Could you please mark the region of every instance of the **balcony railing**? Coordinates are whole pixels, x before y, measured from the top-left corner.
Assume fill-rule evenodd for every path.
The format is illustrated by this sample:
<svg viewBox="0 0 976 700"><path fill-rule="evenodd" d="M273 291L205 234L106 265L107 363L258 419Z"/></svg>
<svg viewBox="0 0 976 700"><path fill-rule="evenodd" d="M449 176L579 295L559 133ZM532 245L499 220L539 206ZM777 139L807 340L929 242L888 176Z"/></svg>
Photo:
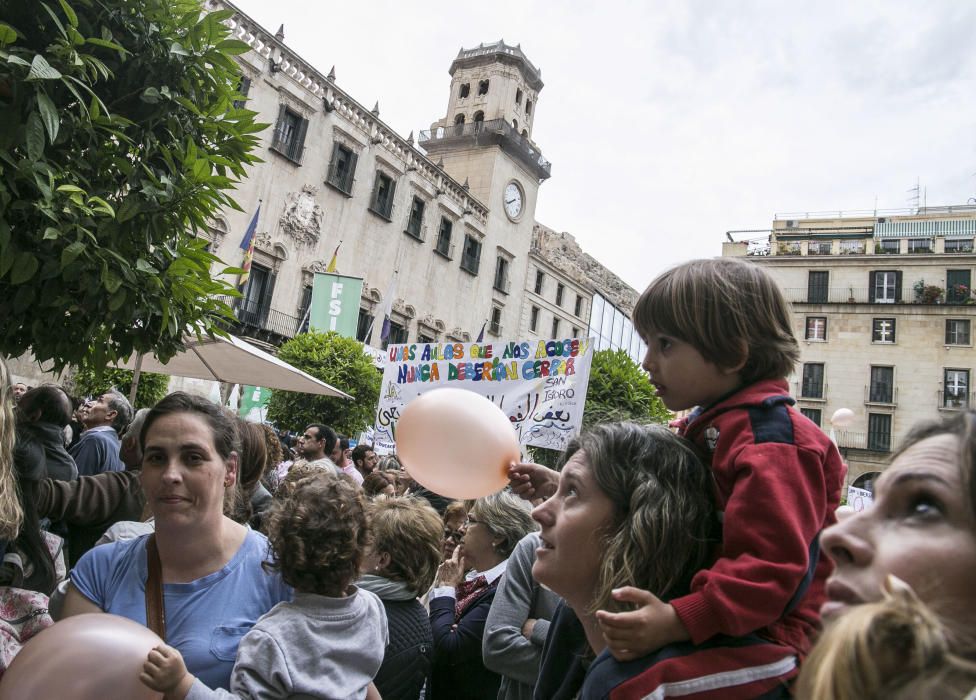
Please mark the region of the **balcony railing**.
<svg viewBox="0 0 976 700"><path fill-rule="evenodd" d="M840 431L835 433L836 441L839 448L869 450L877 452L887 453L891 451L891 433L887 431L863 432Z"/></svg>
<svg viewBox="0 0 976 700"><path fill-rule="evenodd" d="M976 405L976 394L972 394L964 390L956 391L938 391L938 408L945 409L967 409L971 406Z"/></svg>
<svg viewBox="0 0 976 700"><path fill-rule="evenodd" d="M917 295L912 286L903 286L900 300L896 301L890 287L884 295L878 295L872 300L869 288L854 287L808 288L787 288L782 290L788 302L803 304L868 303L882 305L900 304L923 305L971 305L976 299L972 294L964 296L960 293L953 293L950 297L942 296L937 298L929 296L925 297Z"/></svg>
<svg viewBox="0 0 976 700"><path fill-rule="evenodd" d="M289 339L298 334L303 319L294 316L255 302L249 302L245 300L223 297L223 301L232 307L237 321L235 331L244 336L256 337L271 342L274 336L284 339Z"/></svg>
<svg viewBox="0 0 976 700"><path fill-rule="evenodd" d="M539 150L525 137L520 134L510 123L503 119L496 119L485 121L478 121L420 131L419 144L429 150L440 143L447 144L456 139L467 139L487 143L497 142L504 147L512 150L536 170L536 174L541 180L551 177L551 163L545 159Z"/></svg>

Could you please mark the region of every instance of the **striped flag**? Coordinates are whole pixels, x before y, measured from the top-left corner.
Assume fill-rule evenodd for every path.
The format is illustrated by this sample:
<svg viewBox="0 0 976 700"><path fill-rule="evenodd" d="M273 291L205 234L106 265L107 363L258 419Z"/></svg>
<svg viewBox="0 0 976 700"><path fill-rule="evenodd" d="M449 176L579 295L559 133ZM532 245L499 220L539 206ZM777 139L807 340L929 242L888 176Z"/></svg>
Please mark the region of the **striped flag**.
<svg viewBox="0 0 976 700"><path fill-rule="evenodd" d="M390 334L391 328L391 318L393 302L396 291L397 278L398 272L395 272L386 296L386 304L383 323L381 331L381 341L386 341Z"/></svg>
<svg viewBox="0 0 976 700"><path fill-rule="evenodd" d="M335 273L337 269L337 256L342 243L342 241L340 240L328 265L326 269L326 273Z"/></svg>
<svg viewBox="0 0 976 700"><path fill-rule="evenodd" d="M260 202L240 244L240 248L245 251L244 257L241 266L242 271L238 284L238 288L243 291L249 278L253 256L255 243L255 235L261 206Z"/></svg>

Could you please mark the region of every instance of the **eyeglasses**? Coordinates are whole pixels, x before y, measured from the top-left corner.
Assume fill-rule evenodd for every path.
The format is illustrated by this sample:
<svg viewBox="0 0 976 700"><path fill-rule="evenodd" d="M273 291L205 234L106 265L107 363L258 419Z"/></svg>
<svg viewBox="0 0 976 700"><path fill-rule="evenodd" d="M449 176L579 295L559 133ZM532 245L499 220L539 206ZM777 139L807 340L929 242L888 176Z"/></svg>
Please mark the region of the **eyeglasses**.
<svg viewBox="0 0 976 700"><path fill-rule="evenodd" d="M469 514L466 518L464 523L465 527L469 527L473 524L478 524L481 522L474 517Z"/></svg>

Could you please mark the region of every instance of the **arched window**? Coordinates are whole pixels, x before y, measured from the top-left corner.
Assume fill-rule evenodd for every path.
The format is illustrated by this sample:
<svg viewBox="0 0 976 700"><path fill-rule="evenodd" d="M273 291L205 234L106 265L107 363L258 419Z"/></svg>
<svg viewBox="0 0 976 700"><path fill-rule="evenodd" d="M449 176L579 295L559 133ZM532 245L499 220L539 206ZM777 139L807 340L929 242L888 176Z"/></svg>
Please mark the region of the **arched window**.
<svg viewBox="0 0 976 700"><path fill-rule="evenodd" d="M520 106L522 101L522 90L517 88L516 93L515 103Z"/></svg>
<svg viewBox="0 0 976 700"><path fill-rule="evenodd" d="M522 137L527 139L528 138L528 134L527 129L524 129L523 127L521 134Z"/></svg>
<svg viewBox="0 0 976 700"><path fill-rule="evenodd" d="M484 112L479 110L473 115L473 121L476 122L483 122L484 120Z"/></svg>
<svg viewBox="0 0 976 700"><path fill-rule="evenodd" d="M463 113L455 116L454 123L456 125L463 125L465 122L465 117Z"/></svg>
<svg viewBox="0 0 976 700"><path fill-rule="evenodd" d="M516 131L517 133L519 126L518 128L518 123L516 119L513 119L512 123L513 127Z"/></svg>
<svg viewBox="0 0 976 700"><path fill-rule="evenodd" d="M530 115L532 110L532 101L527 99L526 102L525 108L525 112L526 116Z"/></svg>

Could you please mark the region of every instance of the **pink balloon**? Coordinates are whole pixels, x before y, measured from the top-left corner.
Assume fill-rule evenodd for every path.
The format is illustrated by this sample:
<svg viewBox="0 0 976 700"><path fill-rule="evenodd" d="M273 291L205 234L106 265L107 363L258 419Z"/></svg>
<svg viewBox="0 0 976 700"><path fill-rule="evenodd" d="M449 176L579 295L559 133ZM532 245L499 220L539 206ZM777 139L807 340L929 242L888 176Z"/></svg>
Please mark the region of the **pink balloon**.
<svg viewBox="0 0 976 700"><path fill-rule="evenodd" d="M105 613L90 613L65 618L29 640L15 658L0 681L0 700L108 700L116 697L131 700L159 700L163 696L140 683L139 675L150 650L164 642L151 630L129 619Z"/></svg>
<svg viewBox="0 0 976 700"><path fill-rule="evenodd" d="M505 413L484 396L463 389L441 388L426 393L412 400L404 409L396 425L397 455L412 478L435 493L457 499L474 499L499 491L508 483L507 470L509 464L520 460L519 446L515 431Z"/></svg>

